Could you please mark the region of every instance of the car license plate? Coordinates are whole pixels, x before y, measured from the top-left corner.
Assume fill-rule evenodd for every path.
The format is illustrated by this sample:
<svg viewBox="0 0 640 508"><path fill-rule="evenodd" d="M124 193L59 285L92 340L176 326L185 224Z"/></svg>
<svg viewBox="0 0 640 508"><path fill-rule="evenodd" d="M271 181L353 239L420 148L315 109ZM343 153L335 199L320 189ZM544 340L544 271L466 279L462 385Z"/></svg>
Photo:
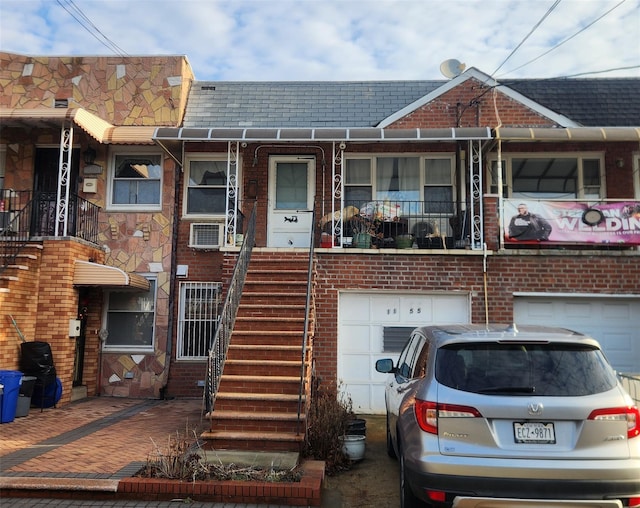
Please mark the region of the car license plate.
<svg viewBox="0 0 640 508"><path fill-rule="evenodd" d="M516 443L554 444L556 443L555 432L553 423L532 422L523 422L525 423L514 422L514 435Z"/></svg>

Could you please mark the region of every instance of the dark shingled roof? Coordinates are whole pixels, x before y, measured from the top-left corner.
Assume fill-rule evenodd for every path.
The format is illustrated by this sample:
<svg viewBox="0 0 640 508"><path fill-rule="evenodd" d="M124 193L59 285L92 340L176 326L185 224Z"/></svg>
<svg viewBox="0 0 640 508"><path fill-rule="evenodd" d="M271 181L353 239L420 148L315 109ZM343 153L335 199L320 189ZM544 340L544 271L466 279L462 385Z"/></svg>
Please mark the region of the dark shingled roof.
<svg viewBox="0 0 640 508"><path fill-rule="evenodd" d="M566 79L530 80L524 80L504 81L504 85L509 87L532 100L585 126L603 127L612 126L628 127L633 126L640 126L640 78Z"/></svg>
<svg viewBox="0 0 640 508"><path fill-rule="evenodd" d="M254 127L373 127L389 116L449 82L442 80L428 81L336 82L218 82L196 81L191 88L183 127L201 128ZM640 78L591 79L514 80L502 83L541 105L585 126L640 126Z"/></svg>

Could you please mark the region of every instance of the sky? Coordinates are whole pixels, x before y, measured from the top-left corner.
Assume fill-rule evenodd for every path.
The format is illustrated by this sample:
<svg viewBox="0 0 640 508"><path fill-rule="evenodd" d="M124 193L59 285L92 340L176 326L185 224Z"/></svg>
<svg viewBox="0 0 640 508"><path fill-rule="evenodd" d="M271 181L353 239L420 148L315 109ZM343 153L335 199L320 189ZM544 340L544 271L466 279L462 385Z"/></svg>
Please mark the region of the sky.
<svg viewBox="0 0 640 508"><path fill-rule="evenodd" d="M586 77L640 77L640 0L0 0L0 47L2 51L34 56L155 55L186 55L198 81L352 81L444 79L440 65L451 58L499 79L575 76Z"/></svg>

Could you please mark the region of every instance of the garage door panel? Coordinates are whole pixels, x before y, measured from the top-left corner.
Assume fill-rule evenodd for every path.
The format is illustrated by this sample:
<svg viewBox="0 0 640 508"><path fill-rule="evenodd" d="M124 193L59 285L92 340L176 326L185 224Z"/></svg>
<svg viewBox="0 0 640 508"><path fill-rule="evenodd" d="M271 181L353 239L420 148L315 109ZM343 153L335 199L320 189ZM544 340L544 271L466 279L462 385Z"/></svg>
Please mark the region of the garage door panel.
<svg viewBox="0 0 640 508"><path fill-rule="evenodd" d="M590 297L573 298L569 297L551 297L514 297L514 320L520 324L541 324L568 328L592 336L599 341L608 359L616 370L627 373L640 373L640 299L617 299Z"/></svg>
<svg viewBox="0 0 640 508"><path fill-rule="evenodd" d="M593 318L594 310L594 306L590 303L586 303L583 302L579 303L568 303L563 306L559 309L556 310L566 316L573 319L577 318L582 319L587 319L589 320Z"/></svg>
<svg viewBox="0 0 640 508"><path fill-rule="evenodd" d="M381 297L375 296L371 298L371 312L370 319L373 321L387 323L396 323L400 321L400 299L397 297Z"/></svg>
<svg viewBox="0 0 640 508"><path fill-rule="evenodd" d="M603 307L602 317L605 319L621 320L622 319L630 319L631 315L631 304L605 304Z"/></svg>
<svg viewBox="0 0 640 508"><path fill-rule="evenodd" d="M434 314L433 310L434 304L434 298L428 297L419 298L409 297L405 297L402 302L401 309L401 314L400 318L403 323L432 323Z"/></svg>
<svg viewBox="0 0 640 508"><path fill-rule="evenodd" d="M385 375L375 371L375 363L378 359L391 358L396 362L400 351L384 351L384 329L391 327L407 327L407 340L411 330L418 326L439 323L468 323L470 318L469 299L468 294L406 294L379 292L375 293L341 293L339 297L338 356L338 379L341 383L342 393L350 395L355 412L381 415L385 410L384 393Z"/></svg>
<svg viewBox="0 0 640 508"><path fill-rule="evenodd" d="M357 298L356 294L347 293L342 297L344 307L349 309L349 313L341 313L340 318L343 323L347 323L355 321L358 322L367 322L370 315L370 303L369 299Z"/></svg>
<svg viewBox="0 0 640 508"><path fill-rule="evenodd" d="M348 327L348 335L344 336L343 347L344 352L368 352L371 348L371 342L372 338L370 332L370 327L367 325L353 325Z"/></svg>

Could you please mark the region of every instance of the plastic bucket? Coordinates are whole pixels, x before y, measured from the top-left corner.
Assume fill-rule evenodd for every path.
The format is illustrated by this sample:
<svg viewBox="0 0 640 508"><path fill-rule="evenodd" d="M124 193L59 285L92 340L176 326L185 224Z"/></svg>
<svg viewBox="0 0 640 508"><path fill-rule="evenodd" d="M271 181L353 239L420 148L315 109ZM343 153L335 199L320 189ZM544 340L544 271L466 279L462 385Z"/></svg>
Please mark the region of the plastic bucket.
<svg viewBox="0 0 640 508"><path fill-rule="evenodd" d="M0 370L0 382L3 386L3 391L1 408L0 423L6 423L13 422L15 418L20 387L23 375L21 371Z"/></svg>
<svg viewBox="0 0 640 508"><path fill-rule="evenodd" d="M47 408L54 407L61 398L62 394L62 385L60 379L56 377L55 382L49 383L43 386L39 384L35 386L31 400L31 404L36 407Z"/></svg>

